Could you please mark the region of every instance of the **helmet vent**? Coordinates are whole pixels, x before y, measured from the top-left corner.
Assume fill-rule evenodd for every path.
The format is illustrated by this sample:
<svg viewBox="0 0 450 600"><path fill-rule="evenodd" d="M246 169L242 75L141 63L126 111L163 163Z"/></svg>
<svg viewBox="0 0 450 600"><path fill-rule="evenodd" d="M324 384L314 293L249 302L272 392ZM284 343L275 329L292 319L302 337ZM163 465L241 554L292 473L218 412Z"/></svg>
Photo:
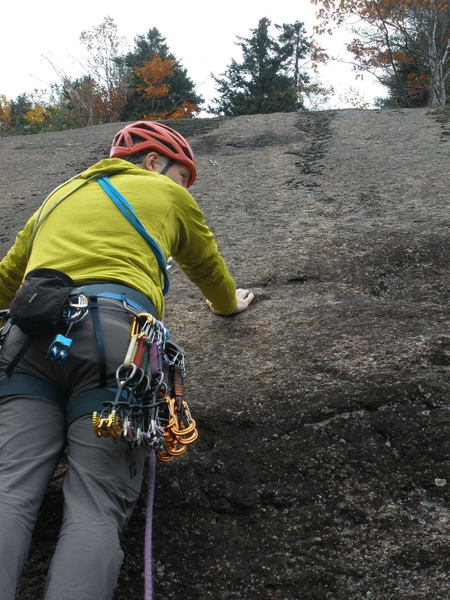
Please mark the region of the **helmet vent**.
<svg viewBox="0 0 450 600"><path fill-rule="evenodd" d="M144 138L141 136L134 133L131 133L131 139L133 144L138 144L142 142L145 142L145 138Z"/></svg>
<svg viewBox="0 0 450 600"><path fill-rule="evenodd" d="M176 153L177 151L175 147L170 144L170 143L165 140L161 142L171 151L171 152Z"/></svg>

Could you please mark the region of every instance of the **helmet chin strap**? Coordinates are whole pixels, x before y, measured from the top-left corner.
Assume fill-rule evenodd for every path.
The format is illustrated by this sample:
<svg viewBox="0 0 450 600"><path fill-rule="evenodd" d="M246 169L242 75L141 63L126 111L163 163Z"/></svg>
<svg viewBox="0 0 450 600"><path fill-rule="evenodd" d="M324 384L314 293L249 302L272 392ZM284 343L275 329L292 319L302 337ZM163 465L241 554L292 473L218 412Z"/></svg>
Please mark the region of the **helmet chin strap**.
<svg viewBox="0 0 450 600"><path fill-rule="evenodd" d="M170 158L167 162L166 164L160 172L160 174L166 174L167 172L176 161L175 160Z"/></svg>

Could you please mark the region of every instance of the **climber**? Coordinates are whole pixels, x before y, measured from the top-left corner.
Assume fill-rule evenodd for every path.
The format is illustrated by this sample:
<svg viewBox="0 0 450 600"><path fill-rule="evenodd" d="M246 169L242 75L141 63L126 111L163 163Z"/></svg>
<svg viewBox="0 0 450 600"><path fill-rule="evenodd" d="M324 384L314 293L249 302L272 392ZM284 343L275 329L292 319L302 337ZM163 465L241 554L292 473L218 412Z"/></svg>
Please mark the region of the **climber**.
<svg viewBox="0 0 450 600"><path fill-rule="evenodd" d="M202 293L210 310L217 315L236 315L246 310L254 297L250 290L237 289L198 205L187 190L196 180L196 164L191 147L179 133L159 122L141 121L125 126L114 138L109 158L100 161L55 189L28 221L0 265L0 308L11 307L12 323L3 333L3 345L0 358L0 575L2 600L13 600L28 550L38 511L63 450L67 451L68 470L63 482L64 506L63 522L47 578L44 600L111 600L123 558L119 536L133 510L141 489L143 466L148 450L93 435L90 415L116 394L116 369L122 361L129 343L130 322L138 312L164 319L164 294L168 286L166 262L171 255Z"/></svg>

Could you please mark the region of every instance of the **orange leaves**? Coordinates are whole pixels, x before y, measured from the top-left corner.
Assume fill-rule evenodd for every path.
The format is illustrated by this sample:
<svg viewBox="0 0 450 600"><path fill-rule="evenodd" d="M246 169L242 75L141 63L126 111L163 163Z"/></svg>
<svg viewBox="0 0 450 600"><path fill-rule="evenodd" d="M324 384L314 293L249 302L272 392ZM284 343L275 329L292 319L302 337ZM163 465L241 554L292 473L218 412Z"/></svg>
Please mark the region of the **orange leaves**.
<svg viewBox="0 0 450 600"><path fill-rule="evenodd" d="M384 69L392 67L393 63L398 63L409 64L415 61L405 50L394 50L391 48L384 48L372 40L353 39L347 46L348 51L352 53L358 63L365 67Z"/></svg>
<svg viewBox="0 0 450 600"><path fill-rule="evenodd" d="M178 119L193 118L195 113L198 109L197 105L186 101L181 104L182 105L175 110L171 114L168 118L171 119Z"/></svg>
<svg viewBox="0 0 450 600"><path fill-rule="evenodd" d="M144 117L150 120L169 120L189 118L193 118L195 113L198 109L197 105L189 102L185 101L179 106L174 103L172 108L168 110L158 111L162 103L157 101L163 99L168 99L172 87L168 81L175 73L175 60L171 58L164 59L155 51L150 60L146 62L140 67L136 67L135 72L142 81L134 88L146 98L153 101L152 106L154 111Z"/></svg>
<svg viewBox="0 0 450 600"><path fill-rule="evenodd" d="M142 79L143 83L137 86L135 90L143 92L143 95L148 98L157 98L166 97L169 93L171 87L166 80L173 76L174 72L174 60L170 58L162 59L160 55L155 52L150 60L144 63L144 65L135 69L136 74Z"/></svg>
<svg viewBox="0 0 450 600"><path fill-rule="evenodd" d="M409 95L413 95L427 87L428 87L429 83L429 76L424 73L409 73L406 77L406 90Z"/></svg>
<svg viewBox="0 0 450 600"><path fill-rule="evenodd" d="M195 114L199 107L195 104L185 101L182 105L173 110L156 113L152 113L144 117L145 119L150 120L174 120L179 119L194 118Z"/></svg>

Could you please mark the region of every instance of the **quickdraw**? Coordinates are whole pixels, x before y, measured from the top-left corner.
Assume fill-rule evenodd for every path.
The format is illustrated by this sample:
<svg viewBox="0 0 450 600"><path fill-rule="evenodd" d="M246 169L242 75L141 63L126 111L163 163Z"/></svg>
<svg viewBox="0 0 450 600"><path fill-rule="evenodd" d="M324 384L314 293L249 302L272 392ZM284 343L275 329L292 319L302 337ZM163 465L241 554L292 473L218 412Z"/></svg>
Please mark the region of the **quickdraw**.
<svg viewBox="0 0 450 600"><path fill-rule="evenodd" d="M182 348L169 340L169 332L162 323L149 314L141 313L132 319L130 330L130 342L123 362L116 370L117 391L113 400L104 402L102 411L92 413L92 426L97 436L127 441L131 446L144 446L154 449L160 461L169 461L185 452L188 445L194 442L198 436L196 425L184 396L183 385L185 377L185 357Z"/></svg>
<svg viewBox="0 0 450 600"><path fill-rule="evenodd" d="M10 329L12 325L10 317L9 309L2 309L0 312L0 351L6 336Z"/></svg>

